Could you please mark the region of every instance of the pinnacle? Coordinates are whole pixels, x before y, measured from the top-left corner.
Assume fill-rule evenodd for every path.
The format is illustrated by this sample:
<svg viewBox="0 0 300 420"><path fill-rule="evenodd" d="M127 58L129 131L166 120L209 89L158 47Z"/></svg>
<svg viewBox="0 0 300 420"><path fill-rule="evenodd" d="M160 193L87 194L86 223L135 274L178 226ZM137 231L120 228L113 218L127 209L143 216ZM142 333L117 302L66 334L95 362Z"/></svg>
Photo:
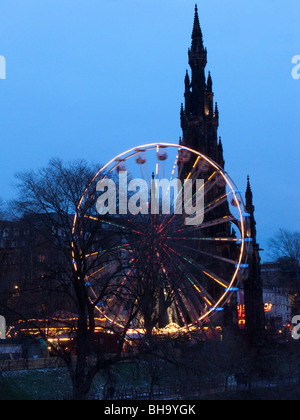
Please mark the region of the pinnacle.
<svg viewBox="0 0 300 420"><path fill-rule="evenodd" d="M247 188L250 189L251 189L250 182L250 177L251 176L247 175Z"/></svg>
<svg viewBox="0 0 300 420"><path fill-rule="evenodd" d="M200 37L202 38L202 34L199 21L198 10L197 3L195 6L195 7L194 25L193 26L192 39L194 39Z"/></svg>
<svg viewBox="0 0 300 420"><path fill-rule="evenodd" d="M252 204L252 191L250 183L250 178L248 174L247 178L247 182L246 197L246 205L251 204Z"/></svg>

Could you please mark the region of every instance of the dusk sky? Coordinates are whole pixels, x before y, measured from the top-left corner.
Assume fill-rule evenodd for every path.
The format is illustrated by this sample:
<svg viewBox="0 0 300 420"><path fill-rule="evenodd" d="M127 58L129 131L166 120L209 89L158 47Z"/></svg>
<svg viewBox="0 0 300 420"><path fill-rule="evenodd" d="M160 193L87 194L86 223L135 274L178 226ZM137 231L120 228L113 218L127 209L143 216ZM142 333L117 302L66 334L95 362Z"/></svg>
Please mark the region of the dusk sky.
<svg viewBox="0 0 300 420"><path fill-rule="evenodd" d="M13 198L15 193L13 186L15 173L47 165L50 158L59 157L65 161L82 158L88 161L105 163L116 155L134 146L156 141L177 143L180 135L180 105L183 100L185 70L189 69L187 52L191 42L195 0L0 0L0 54L6 61L6 79L0 80L0 136L1 142L0 165L0 197L5 200ZM239 0L198 0L198 11L205 44L208 51L208 63L206 69L211 71L215 99L218 103L220 118L219 134L222 138L227 171L241 191L245 191L247 175L250 175L256 213L258 240L265 251L262 255L263 260L267 260L267 240L281 227L300 232L300 80L292 78L292 58L300 53L300 0L252 0L247 2Z"/></svg>

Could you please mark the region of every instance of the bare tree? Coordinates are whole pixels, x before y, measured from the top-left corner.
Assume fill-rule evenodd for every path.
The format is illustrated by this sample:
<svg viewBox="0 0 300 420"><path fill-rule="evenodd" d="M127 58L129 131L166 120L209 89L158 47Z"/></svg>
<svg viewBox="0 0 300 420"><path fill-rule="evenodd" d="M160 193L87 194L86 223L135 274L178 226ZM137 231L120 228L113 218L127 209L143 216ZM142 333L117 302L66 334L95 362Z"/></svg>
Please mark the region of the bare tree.
<svg viewBox="0 0 300 420"><path fill-rule="evenodd" d="M3 219L8 217L8 211L6 202L0 197L0 220L4 220Z"/></svg>
<svg viewBox="0 0 300 420"><path fill-rule="evenodd" d="M269 245L270 253L273 258L279 259L283 258L287 258L293 262L298 267L300 263L300 232L292 232L284 229L280 229L269 241Z"/></svg>
<svg viewBox="0 0 300 420"><path fill-rule="evenodd" d="M4 219L6 219L8 215L7 213L6 204L0 196L0 280L1 278L1 272L3 272L5 266L7 261L8 254L6 249L1 238L3 231L3 223ZM0 283L0 288L1 292L3 291Z"/></svg>
<svg viewBox="0 0 300 420"><path fill-rule="evenodd" d="M134 340L132 351L126 354L126 358L146 357L149 362L149 368L153 375L152 390L156 381L155 370L157 360L166 360L173 363L168 344L154 332L178 321L187 329L187 322L195 322L200 314L181 295L190 295L194 290L194 282L187 276L188 281L182 282L182 278L189 263L178 259L176 250L180 245L180 241L171 245L175 249L173 258L165 248L166 244L161 237L161 230L169 243L168 234L181 226L182 220L171 216L162 220L156 215L140 215L141 218L99 215L96 210L97 195L95 178L98 168L81 161L65 164L58 159L53 159L46 168L17 174L19 197L12 206L16 215L31 232L22 248L23 257L22 266L30 265L27 275L13 297L14 305L8 305L22 322L22 329L33 328L45 339L50 338L45 334L51 324L59 331L68 331L70 341L67 346L53 338L50 342L53 352L64 360L69 370L73 386L73 399L87 399L95 375L124 359L123 349L130 330L138 330L142 333ZM106 316L107 321L101 320L101 327L114 337L112 355L107 353L96 336L99 313ZM61 316L57 311L70 312L70 317ZM110 334L106 335L99 340L107 340ZM27 306L27 312L22 310ZM76 358L72 357L76 351Z"/></svg>
<svg viewBox="0 0 300 420"><path fill-rule="evenodd" d="M95 330L98 316L97 307L106 297L110 297L118 290L117 273L124 269L120 263L120 252L113 252L120 240L118 231L115 235L112 230L103 229L100 216L96 215L91 204L95 202L95 186L90 183L98 169L81 160L65 164L60 159L52 159L47 167L39 170L17 174L19 197L11 206L15 213L30 230L30 239L26 244L23 251L29 255L24 260L35 260L37 264L18 291L18 298L27 302L27 313L22 311L23 304L14 305L13 309L25 325L36 328L46 340L45 326L51 324L68 331L72 346L52 345L53 352L63 358L69 370L73 386L73 399L86 399L95 375L101 370L121 360L126 329L113 331L115 335L115 346L113 355L109 358L101 346L95 344ZM113 268L99 278L94 289L95 295L92 300L87 287L87 279L109 260ZM65 320L56 315L58 310L68 310L72 315L65 325L60 324ZM96 250L101 248L108 250L100 255ZM78 223L74 225L74 215ZM72 357L76 349L76 357Z"/></svg>
<svg viewBox="0 0 300 420"><path fill-rule="evenodd" d="M0 222L8 217L7 208L6 209L6 204L2 198L0 196ZM4 249L0 245L0 266L3 264L6 256L6 253Z"/></svg>

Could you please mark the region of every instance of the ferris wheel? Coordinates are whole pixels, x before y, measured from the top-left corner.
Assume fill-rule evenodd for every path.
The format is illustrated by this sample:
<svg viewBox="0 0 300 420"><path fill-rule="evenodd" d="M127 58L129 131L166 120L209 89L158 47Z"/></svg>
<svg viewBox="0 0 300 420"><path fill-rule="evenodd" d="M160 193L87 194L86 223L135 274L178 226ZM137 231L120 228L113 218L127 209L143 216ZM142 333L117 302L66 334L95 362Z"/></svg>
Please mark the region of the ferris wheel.
<svg viewBox="0 0 300 420"><path fill-rule="evenodd" d="M103 233L101 243L94 245L93 251L85 256L97 262L86 275L85 282L91 302L110 328L125 329L132 332L144 333L150 330L162 334L166 332L187 332L204 327L215 316L223 310L225 304L237 290L246 268L247 248L251 240L248 236L247 219L241 195L227 173L216 163L202 154L185 146L168 143L152 143L133 148L113 158L96 173L81 199L73 223L73 233L80 221L80 210L84 207L84 217L94 224L99 224ZM99 298L105 284L107 293ZM109 194L110 185L114 186Z"/></svg>

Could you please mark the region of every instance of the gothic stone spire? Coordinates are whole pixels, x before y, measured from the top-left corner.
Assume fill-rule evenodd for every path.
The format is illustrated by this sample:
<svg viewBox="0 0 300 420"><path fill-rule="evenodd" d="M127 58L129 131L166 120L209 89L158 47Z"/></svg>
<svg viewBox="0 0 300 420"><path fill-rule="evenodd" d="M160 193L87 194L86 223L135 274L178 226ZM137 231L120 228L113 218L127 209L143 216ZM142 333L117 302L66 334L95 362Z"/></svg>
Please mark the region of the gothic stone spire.
<svg viewBox="0 0 300 420"><path fill-rule="evenodd" d="M184 144L202 153L211 158L223 167L224 161L222 154L223 151L218 148L218 136L217 131L219 123L219 113L217 108L214 103L214 98L212 78L209 71L206 82L205 70L207 62L207 51L203 43L203 37L200 25L197 4L195 10L193 27L191 39L192 39L191 46L188 52L189 63L191 70L191 77L186 73L184 81L185 89L184 96L185 100L184 107L182 106L180 111L181 125L183 133Z"/></svg>

